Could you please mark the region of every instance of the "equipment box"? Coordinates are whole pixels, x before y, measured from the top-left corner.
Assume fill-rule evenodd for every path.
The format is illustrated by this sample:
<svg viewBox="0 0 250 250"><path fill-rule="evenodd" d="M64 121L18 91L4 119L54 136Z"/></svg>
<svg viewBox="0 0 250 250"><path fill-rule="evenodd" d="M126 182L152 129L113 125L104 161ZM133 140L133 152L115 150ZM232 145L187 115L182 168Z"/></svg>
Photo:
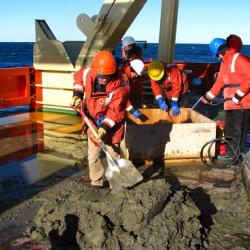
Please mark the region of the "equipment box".
<svg viewBox="0 0 250 250"><path fill-rule="evenodd" d="M200 151L205 143L216 138L216 122L202 115L191 109L185 108L181 108L181 114L175 118L170 112L165 112L159 109L141 109L141 111L145 117L141 120L132 117L132 115L128 115L128 120L126 125L125 136L121 144L122 155L127 158L133 160L138 160L161 159L165 160L174 159L191 159L200 158ZM215 156L215 146L214 144L210 150L210 156ZM207 152L204 150L204 157L208 156Z"/></svg>

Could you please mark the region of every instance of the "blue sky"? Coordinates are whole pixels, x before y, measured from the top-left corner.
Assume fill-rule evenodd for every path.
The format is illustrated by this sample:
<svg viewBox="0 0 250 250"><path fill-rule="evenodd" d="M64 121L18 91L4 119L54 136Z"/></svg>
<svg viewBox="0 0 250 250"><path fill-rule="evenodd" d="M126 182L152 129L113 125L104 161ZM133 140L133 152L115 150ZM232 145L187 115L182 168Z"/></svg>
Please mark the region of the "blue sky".
<svg viewBox="0 0 250 250"><path fill-rule="evenodd" d="M90 16L98 14L103 2L102 0L8 0L1 2L0 17L0 42L23 41L35 41L35 19L45 19L49 25L57 39L61 41L72 40L84 40L86 38L76 26L76 17L81 13L85 13ZM250 15L249 17L250 4L250 0L179 0L179 8L176 43L209 43L215 37L225 37L233 33L239 35L242 39L244 44L250 44ZM125 35L132 35L137 40L146 40L149 42L158 42L161 7L161 0L148 0L139 14Z"/></svg>

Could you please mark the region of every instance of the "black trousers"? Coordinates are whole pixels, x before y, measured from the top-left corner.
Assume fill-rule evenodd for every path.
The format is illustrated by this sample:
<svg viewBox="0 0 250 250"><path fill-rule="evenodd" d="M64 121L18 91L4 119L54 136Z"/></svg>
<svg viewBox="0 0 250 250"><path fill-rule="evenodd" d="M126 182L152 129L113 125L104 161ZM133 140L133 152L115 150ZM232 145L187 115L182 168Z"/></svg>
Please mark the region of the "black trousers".
<svg viewBox="0 0 250 250"><path fill-rule="evenodd" d="M237 150L237 145L238 144L240 150L242 152L245 146L246 139L248 130L250 129L250 109L244 109L240 110L226 110L225 113L225 136L234 138L237 143L235 143L230 140L229 140L235 150ZM232 153L229 147L227 147L227 154L231 156L233 156L233 151Z"/></svg>

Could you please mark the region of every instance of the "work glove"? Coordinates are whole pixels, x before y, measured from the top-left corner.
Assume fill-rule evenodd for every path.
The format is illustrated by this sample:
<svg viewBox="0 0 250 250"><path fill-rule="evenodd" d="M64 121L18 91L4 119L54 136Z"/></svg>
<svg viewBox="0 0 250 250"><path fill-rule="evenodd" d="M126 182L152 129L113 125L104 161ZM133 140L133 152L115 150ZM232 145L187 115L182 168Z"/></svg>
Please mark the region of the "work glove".
<svg viewBox="0 0 250 250"><path fill-rule="evenodd" d="M166 104L164 99L161 97L157 99L156 100L158 105L161 110L166 111L168 110L168 108L167 104Z"/></svg>
<svg viewBox="0 0 250 250"><path fill-rule="evenodd" d="M200 100L201 103L206 104L209 102L207 100L203 95Z"/></svg>
<svg viewBox="0 0 250 250"><path fill-rule="evenodd" d="M81 98L77 96L73 96L71 100L70 106L71 104L71 106L80 107L81 105Z"/></svg>
<svg viewBox="0 0 250 250"><path fill-rule="evenodd" d="M203 104L207 104L212 100L208 98L206 94L205 95L201 97L200 102L202 102Z"/></svg>
<svg viewBox="0 0 250 250"><path fill-rule="evenodd" d="M104 114L103 116L102 116L97 119L96 120L96 124L99 128L102 122L106 117Z"/></svg>
<svg viewBox="0 0 250 250"><path fill-rule="evenodd" d="M97 140L102 139L106 134L107 133L105 129L101 127L100 127L97 132L97 135L95 137Z"/></svg>
<svg viewBox="0 0 250 250"><path fill-rule="evenodd" d="M174 101L172 101L172 112L174 116L176 116L180 115L180 110L178 102Z"/></svg>
<svg viewBox="0 0 250 250"><path fill-rule="evenodd" d="M142 115L141 111L136 109L132 114L135 118L140 118Z"/></svg>

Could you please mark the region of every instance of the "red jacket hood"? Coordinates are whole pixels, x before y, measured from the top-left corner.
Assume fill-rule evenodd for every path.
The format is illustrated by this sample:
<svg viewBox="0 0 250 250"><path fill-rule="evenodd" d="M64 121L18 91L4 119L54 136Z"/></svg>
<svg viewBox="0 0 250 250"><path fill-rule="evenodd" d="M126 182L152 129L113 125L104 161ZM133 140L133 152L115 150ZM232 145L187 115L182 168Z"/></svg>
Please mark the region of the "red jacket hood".
<svg viewBox="0 0 250 250"><path fill-rule="evenodd" d="M121 86L121 81L117 79L113 80L112 80L106 84L106 92L109 93ZM95 79L96 78L96 74L92 69L91 73L92 79ZM94 80L93 82L95 82Z"/></svg>
<svg viewBox="0 0 250 250"><path fill-rule="evenodd" d="M243 44L241 38L239 36L232 34L228 36L226 40L227 44L228 47L231 54L234 54L238 52L242 49Z"/></svg>

